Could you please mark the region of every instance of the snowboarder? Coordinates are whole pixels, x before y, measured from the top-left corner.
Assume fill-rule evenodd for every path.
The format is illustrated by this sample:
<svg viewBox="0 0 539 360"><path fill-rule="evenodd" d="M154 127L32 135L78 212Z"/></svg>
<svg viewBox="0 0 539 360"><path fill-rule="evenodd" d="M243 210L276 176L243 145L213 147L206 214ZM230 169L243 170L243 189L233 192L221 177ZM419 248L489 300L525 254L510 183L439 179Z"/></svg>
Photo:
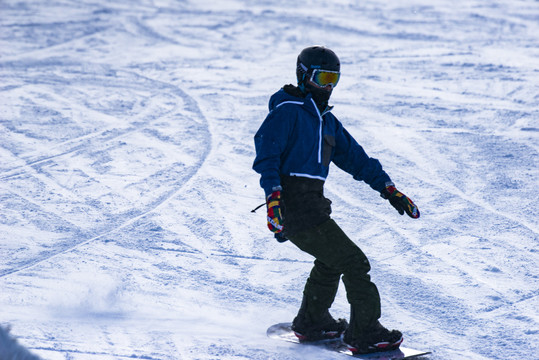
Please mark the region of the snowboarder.
<svg viewBox="0 0 539 360"><path fill-rule="evenodd" d="M331 217L331 201L324 196L324 185L331 162L352 175L354 179L366 182L402 214L406 213L416 220L420 215L418 209L409 198L397 190L377 159L370 158L332 113L328 101L340 78L340 62L334 51L322 46L313 46L305 49L299 54L296 65L297 85L286 85L272 96L269 102L269 113L254 137L256 152L253 169L261 175L260 183L265 192L267 209L267 225L280 242L289 240L299 248L315 257L314 266L304 288L302 304L293 322L292 328L300 339L308 341L340 336L344 333L343 339L353 353L364 353L388 350L398 348L402 341L402 332L387 329L380 324L380 295L369 274L370 265L364 253L341 229ZM346 289L347 298L351 306L350 325L343 319L335 320L329 312L336 294L341 275Z"/></svg>

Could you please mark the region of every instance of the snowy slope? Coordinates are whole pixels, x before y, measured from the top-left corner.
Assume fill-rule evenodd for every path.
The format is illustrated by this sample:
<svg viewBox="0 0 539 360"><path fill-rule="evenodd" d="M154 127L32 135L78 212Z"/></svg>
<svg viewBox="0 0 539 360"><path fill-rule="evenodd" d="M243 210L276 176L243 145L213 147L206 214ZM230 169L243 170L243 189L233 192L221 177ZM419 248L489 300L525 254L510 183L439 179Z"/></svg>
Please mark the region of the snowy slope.
<svg viewBox="0 0 539 360"><path fill-rule="evenodd" d="M399 188L417 203L423 216L417 222L401 216L366 185L333 167L327 183L327 196L333 200L334 218L372 260L372 276L383 297L383 324L403 330L407 346L434 350L430 359L524 359L531 351L537 355L539 339L539 211L538 204L539 102L539 2L530 0L466 1L327 1L239 0L25 1L3 0L0 11L0 325L10 324L19 341L44 359L338 359L342 356L269 340L264 335L268 325L293 319L313 260L289 243L277 244L266 229L264 211L249 213L264 197L251 167L254 154L252 137L266 115L269 96L281 86L295 81L295 59L302 47L321 43L335 50L342 60L342 79L333 94L334 113L372 156L378 157ZM348 307L342 288L332 309L334 316L347 317Z"/></svg>

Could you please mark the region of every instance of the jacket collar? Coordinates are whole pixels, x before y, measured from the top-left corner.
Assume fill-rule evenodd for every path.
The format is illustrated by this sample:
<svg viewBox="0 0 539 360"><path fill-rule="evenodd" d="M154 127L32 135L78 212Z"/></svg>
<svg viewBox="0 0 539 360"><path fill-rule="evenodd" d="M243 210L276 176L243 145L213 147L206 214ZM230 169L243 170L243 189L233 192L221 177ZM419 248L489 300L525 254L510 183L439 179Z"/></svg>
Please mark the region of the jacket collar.
<svg viewBox="0 0 539 360"><path fill-rule="evenodd" d="M302 97L303 93L296 87L292 85L286 85L282 88L271 97L269 104L269 110L271 111L280 104L284 102L290 101L297 102L302 102L308 112L315 116L320 116L322 117L333 109L333 106L328 106L321 113L312 99L312 94L307 94Z"/></svg>
<svg viewBox="0 0 539 360"><path fill-rule="evenodd" d="M333 109L333 106L329 106L329 105L323 110L325 111L320 112L314 100L311 94L307 94L304 100L304 102L310 112L311 112L322 117Z"/></svg>

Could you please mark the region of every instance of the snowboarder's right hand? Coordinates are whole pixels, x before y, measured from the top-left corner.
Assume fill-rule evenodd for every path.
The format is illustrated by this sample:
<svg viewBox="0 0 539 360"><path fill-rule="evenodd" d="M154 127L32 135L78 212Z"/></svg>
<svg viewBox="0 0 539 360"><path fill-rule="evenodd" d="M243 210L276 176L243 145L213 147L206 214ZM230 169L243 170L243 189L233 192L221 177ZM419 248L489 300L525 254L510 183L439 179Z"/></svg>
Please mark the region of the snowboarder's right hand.
<svg viewBox="0 0 539 360"><path fill-rule="evenodd" d="M266 205L267 203L267 223L269 230L275 233L279 233L283 231L283 221L281 211L281 188L280 186L273 189L274 190L267 198Z"/></svg>

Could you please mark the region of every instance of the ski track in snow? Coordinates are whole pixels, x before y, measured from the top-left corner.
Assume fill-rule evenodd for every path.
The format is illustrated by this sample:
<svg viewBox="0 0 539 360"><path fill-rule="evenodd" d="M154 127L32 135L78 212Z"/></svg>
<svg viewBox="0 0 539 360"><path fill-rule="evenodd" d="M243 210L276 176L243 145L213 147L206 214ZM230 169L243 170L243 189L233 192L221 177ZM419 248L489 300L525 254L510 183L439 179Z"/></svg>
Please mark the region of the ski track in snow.
<svg viewBox="0 0 539 360"><path fill-rule="evenodd" d="M413 0L396 3L310 0L297 5L281 1L71 1L7 1L0 3L0 201L0 324L9 323L21 343L45 359L338 359L343 355L272 341L264 336L268 325L293 319L312 260L289 243L277 244L266 229L264 209L249 211L264 200L257 176L251 169L254 152L252 137L266 115L269 96L284 84L293 82L296 55L305 45L326 44L341 57L343 77L333 96L334 112L372 157L378 157L401 191L411 196L423 212L420 221L401 217L376 193L333 166L327 184L327 196L333 200L333 217L370 258L373 278L382 292L383 324L404 330L406 346L434 350L429 359L521 359L537 351L539 293L537 188L539 141L538 3L529 1L462 2ZM346 318L348 307L342 286L331 313Z"/></svg>
<svg viewBox="0 0 539 360"><path fill-rule="evenodd" d="M68 241L33 259L27 260L13 268L5 270L0 274L2 276L25 269L41 262L53 256L70 250L77 246L100 238L122 228L153 211L181 190L182 185L200 169L210 149L210 144L205 142L212 137L208 133L206 122L195 102L179 89L161 84L152 84L155 89L164 88L159 94L164 97L169 97L168 101L186 103L186 107L178 110L175 106L171 111L178 112L171 115L174 119L180 112L189 113L198 120L189 124L191 128L187 132L197 128L201 141L195 146L202 146L193 165L187 166L179 161L164 168L159 168L156 173L128 185L135 186L145 183L152 183L152 178L157 177L160 182L162 177L173 181L165 191L150 199L148 204L138 208L130 209L128 213L112 216L110 223L104 226L103 233L96 235L91 233L87 235L84 230L71 222L54 211L49 212L51 217L59 217L54 221L65 223L67 227L74 227L75 237L73 242ZM89 134L67 141L69 145L67 150L60 149L60 153L33 160L31 155L27 157L16 156L19 161L27 163L5 171L2 177L3 181L9 182L13 180L20 182L30 172L31 181L40 183L38 187L57 190L60 194L64 191L77 197L76 189L60 183L44 169L55 166L68 156L90 158L95 154L111 152L126 144L122 139L142 134L148 137L148 141L152 140L168 142L180 146L180 140L160 133L159 127L153 129L151 123L159 120L163 117L154 115L149 119L134 119L128 128L120 129L112 127L104 131ZM19 197L30 204L25 207L35 206L38 210L46 213L48 209L40 209L41 206L24 196L10 190L12 197ZM95 200L90 197L83 200L88 205L102 210L103 206L92 204ZM96 82L98 86L106 86L106 82L102 80ZM114 85L120 87L129 88L127 83ZM149 111L159 112L160 108L154 109L150 106ZM142 79L142 82L152 82L147 79ZM182 116L182 120L189 121L189 119ZM81 169L82 176L88 176ZM37 135L26 134L31 138ZM95 179L88 175L90 181ZM134 75L135 81L140 80ZM93 236L86 240L86 236ZM60 147L66 146L64 142Z"/></svg>

